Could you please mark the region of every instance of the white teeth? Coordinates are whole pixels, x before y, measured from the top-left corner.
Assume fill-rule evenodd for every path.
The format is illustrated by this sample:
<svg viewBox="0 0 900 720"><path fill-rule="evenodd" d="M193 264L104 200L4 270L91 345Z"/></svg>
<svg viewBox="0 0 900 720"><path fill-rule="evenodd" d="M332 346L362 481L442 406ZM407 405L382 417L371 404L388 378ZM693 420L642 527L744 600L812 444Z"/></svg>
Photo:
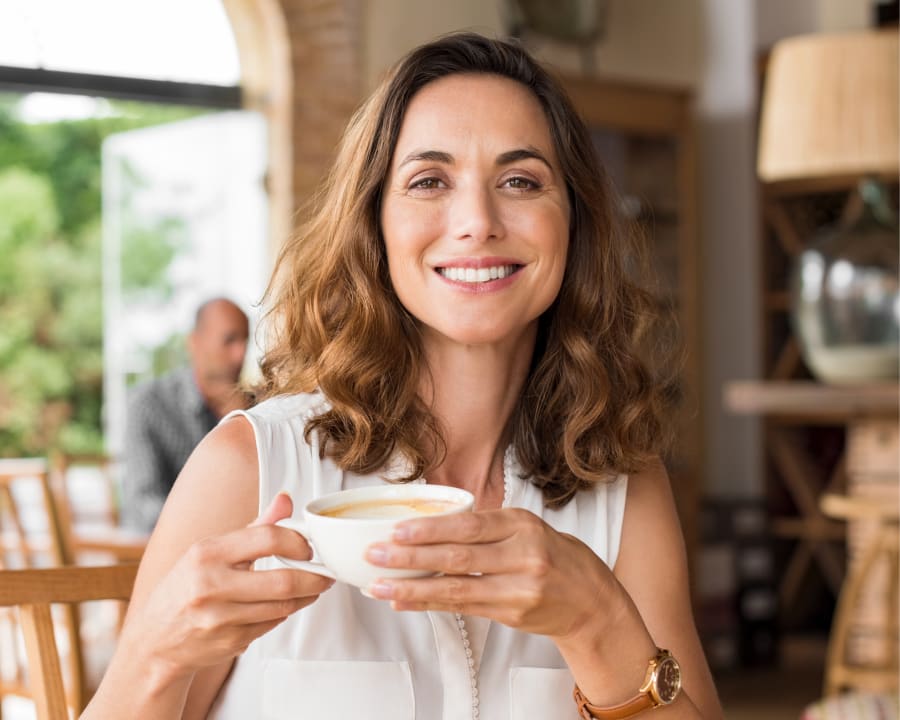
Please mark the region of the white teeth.
<svg viewBox="0 0 900 720"><path fill-rule="evenodd" d="M474 284L488 282L492 280L503 279L514 272L516 266L512 265L506 266L494 266L487 268L482 268L442 267L437 270L446 278L453 281L464 282Z"/></svg>

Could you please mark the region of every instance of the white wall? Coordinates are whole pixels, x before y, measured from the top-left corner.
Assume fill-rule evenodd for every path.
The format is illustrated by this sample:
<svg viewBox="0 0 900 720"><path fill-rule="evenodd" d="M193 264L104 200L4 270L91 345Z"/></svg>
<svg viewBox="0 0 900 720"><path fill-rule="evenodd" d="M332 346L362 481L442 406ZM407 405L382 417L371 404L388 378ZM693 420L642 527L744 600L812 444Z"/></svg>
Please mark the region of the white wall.
<svg viewBox="0 0 900 720"><path fill-rule="evenodd" d="M755 24L753 0L704 0L703 42L705 57L697 88L697 114L700 209L700 225L705 251L702 265L704 302L705 425L707 441L706 475L708 492L713 495L750 496L762 494L759 420L729 413L722 406L722 390L727 381L759 377L761 355L758 316L759 299L758 276L758 221L754 156L756 88L755 65Z"/></svg>
<svg viewBox="0 0 900 720"><path fill-rule="evenodd" d="M438 0L430 2L419 2L407 0L368 0L363 3L366 12L364 39L364 91L369 92L374 88L391 65L409 50L438 36L456 30L468 29L491 35L500 35L503 31L502 9L503 3L499 0Z"/></svg>
<svg viewBox="0 0 900 720"><path fill-rule="evenodd" d="M814 32L828 32L863 28L869 25L872 12L872 0L755 0L757 35L756 36L757 48L768 48L778 40L789 36Z"/></svg>
<svg viewBox="0 0 900 720"><path fill-rule="evenodd" d="M703 0L660 1L656 0L610 0L608 5L607 32L594 53L593 66L597 75L641 82L648 82L691 87L695 86L703 60L701 43ZM578 72L583 66L579 51L560 44L528 38L537 56L563 70Z"/></svg>
<svg viewBox="0 0 900 720"><path fill-rule="evenodd" d="M694 86L702 60L699 44L704 0L610 0L607 16L609 31L595 52L594 65L599 75L641 81ZM434 0L428 2L412 2L408 0L367 0L365 6L364 59L365 90L371 90L391 64L411 48L452 30L469 29L502 36L506 26L506 3L502 0ZM537 56L561 69L577 71L583 66L578 51L557 43L529 37L528 41Z"/></svg>

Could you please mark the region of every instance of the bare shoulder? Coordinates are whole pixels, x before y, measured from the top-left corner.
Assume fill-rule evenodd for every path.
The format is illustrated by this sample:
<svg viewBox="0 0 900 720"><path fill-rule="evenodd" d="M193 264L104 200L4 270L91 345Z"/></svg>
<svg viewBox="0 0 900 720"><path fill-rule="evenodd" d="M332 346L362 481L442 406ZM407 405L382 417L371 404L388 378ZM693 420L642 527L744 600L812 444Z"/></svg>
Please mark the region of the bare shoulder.
<svg viewBox="0 0 900 720"><path fill-rule="evenodd" d="M254 433L250 424L245 418L238 416L214 428L195 449L175 483L165 506L157 530L164 530L173 525L181 526L188 519L193 522L193 535L216 534L249 524L256 516L258 500L258 465Z"/></svg>
<svg viewBox="0 0 900 720"><path fill-rule="evenodd" d="M135 600L140 601L145 595L194 542L210 536L222 534L247 525L257 516L258 498L258 465L254 432L248 420L237 416L214 428L195 449L175 483L152 535L142 562L135 591Z"/></svg>
<svg viewBox="0 0 900 720"><path fill-rule="evenodd" d="M620 549L614 571L617 577L637 602L635 595L651 594L664 587L686 594L688 589L687 567L683 538L668 475L662 462L656 461L629 477Z"/></svg>

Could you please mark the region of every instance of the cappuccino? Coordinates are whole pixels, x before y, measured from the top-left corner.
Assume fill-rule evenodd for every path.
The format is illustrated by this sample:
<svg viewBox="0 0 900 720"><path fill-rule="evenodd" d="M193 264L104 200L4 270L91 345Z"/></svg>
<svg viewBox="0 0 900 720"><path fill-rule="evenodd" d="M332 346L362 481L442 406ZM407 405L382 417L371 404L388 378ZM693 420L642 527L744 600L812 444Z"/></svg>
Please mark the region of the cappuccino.
<svg viewBox="0 0 900 720"><path fill-rule="evenodd" d="M421 577L435 574L434 570L375 566L366 561L366 550L374 543L390 542L397 522L411 518L435 516L470 511L474 505L474 496L465 490L447 486L420 484L390 484L359 487L326 494L308 501L303 508L303 518L294 517L278 521L278 525L291 528L305 536L314 550L314 560L297 560L276 556L281 563L289 567L326 576L357 586L366 595L368 587L379 579Z"/></svg>
<svg viewBox="0 0 900 720"><path fill-rule="evenodd" d="M389 518L400 519L451 512L462 508L460 504L452 501L430 498L386 498L352 502L321 510L318 514L326 517L364 519L374 519Z"/></svg>

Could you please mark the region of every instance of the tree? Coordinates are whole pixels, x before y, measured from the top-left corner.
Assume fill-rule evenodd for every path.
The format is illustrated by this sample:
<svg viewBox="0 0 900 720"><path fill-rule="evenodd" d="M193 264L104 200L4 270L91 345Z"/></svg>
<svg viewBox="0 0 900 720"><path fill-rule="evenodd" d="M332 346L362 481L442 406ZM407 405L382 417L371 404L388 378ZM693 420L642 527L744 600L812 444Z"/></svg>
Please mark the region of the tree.
<svg viewBox="0 0 900 720"><path fill-rule="evenodd" d="M0 456L42 455L55 447L73 452L96 452L102 449L101 413L102 405L101 159L101 142L112 133L181 119L200 112L196 109L145 105L138 103L112 103L119 112L112 117L31 125L16 121L11 96L0 96ZM164 281L165 271L177 245L178 223L165 218L157 227L135 229L124 270L133 286L153 287Z"/></svg>

